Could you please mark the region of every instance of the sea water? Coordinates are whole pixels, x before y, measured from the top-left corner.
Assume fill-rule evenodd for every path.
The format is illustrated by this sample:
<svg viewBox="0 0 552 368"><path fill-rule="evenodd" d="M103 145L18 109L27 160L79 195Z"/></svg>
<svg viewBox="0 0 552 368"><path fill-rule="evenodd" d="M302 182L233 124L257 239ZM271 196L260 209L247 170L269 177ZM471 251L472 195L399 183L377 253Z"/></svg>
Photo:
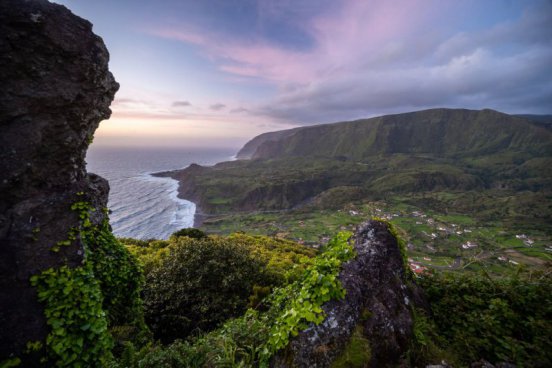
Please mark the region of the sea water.
<svg viewBox="0 0 552 368"><path fill-rule="evenodd" d="M151 173L185 168L193 163L204 165L212 165L218 162L231 160L236 151L231 149L137 148L125 147L117 148L96 147L92 144L87 155L87 170L103 177L109 181L110 187L108 206L110 210L110 221L115 235L119 237L130 237L140 239L166 239L174 232L180 229L193 226L195 211L195 203L177 197L178 182L170 178L152 177Z"/></svg>

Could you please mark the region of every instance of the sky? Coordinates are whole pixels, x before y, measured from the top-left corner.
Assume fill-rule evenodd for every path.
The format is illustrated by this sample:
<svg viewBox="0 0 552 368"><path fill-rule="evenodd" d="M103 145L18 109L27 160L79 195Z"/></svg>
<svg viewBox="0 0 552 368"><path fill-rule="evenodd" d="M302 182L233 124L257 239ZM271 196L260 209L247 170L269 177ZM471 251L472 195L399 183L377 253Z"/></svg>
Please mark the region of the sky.
<svg viewBox="0 0 552 368"><path fill-rule="evenodd" d="M55 0L93 23L93 31L104 39L111 56L110 68L121 87L112 105L113 114L110 120L102 122L96 134L95 146L140 146L238 148L257 134L299 126L349 120L440 107L480 109L490 108L508 113L552 114L552 0L540 0L217 0Z"/></svg>

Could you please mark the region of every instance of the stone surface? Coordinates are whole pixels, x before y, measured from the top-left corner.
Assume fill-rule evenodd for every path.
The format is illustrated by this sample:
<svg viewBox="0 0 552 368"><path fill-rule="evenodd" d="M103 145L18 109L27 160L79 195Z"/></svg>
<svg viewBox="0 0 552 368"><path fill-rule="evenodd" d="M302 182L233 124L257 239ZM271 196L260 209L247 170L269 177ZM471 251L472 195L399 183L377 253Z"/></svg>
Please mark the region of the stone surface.
<svg viewBox="0 0 552 368"><path fill-rule="evenodd" d="M358 256L344 265L339 277L347 293L343 300L329 302L323 306L327 316L323 323L317 326L311 326L292 340L287 348L272 360L273 367L329 367L345 348L355 328L361 326L364 336L370 341L371 359L366 366L373 367L387 367L396 366L407 349L413 326L412 307L428 308L421 291L412 280L404 267L402 256L395 238L389 231L386 224L378 221L369 221L361 226L355 234L355 246Z"/></svg>
<svg viewBox="0 0 552 368"><path fill-rule="evenodd" d="M91 23L74 15L65 7L42 0L1 0L0 5L0 157L0 360L19 355L29 341L43 340L47 333L42 307L37 301L36 291L29 284L29 277L51 267L58 267L64 264L75 266L82 262L83 254L82 244L78 240L56 253L50 249L59 241L67 240L69 229L78 225L78 216L70 210L72 203L83 200L91 201L97 209L105 207L109 188L105 180L93 174L87 174L84 160L87 148L100 121L110 116L110 105L118 86L108 68L109 55L101 38L93 34ZM95 223L103 219L101 210L91 217ZM84 192L85 196L77 196L77 192Z"/></svg>

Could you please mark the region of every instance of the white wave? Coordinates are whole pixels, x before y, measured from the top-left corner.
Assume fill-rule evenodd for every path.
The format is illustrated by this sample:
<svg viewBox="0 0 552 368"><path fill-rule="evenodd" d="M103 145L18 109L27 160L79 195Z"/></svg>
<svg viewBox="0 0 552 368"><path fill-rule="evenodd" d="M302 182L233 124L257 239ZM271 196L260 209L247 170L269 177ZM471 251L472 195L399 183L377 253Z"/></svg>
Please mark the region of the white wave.
<svg viewBox="0 0 552 368"><path fill-rule="evenodd" d="M176 205L174 212L169 223L174 229L174 231L184 228L193 227L196 208L196 204L188 200L179 198L178 193L179 182L176 180L169 177L157 177L150 175L153 173L146 173L142 175L145 180L153 182L163 182L170 185L169 189L167 191L170 198Z"/></svg>

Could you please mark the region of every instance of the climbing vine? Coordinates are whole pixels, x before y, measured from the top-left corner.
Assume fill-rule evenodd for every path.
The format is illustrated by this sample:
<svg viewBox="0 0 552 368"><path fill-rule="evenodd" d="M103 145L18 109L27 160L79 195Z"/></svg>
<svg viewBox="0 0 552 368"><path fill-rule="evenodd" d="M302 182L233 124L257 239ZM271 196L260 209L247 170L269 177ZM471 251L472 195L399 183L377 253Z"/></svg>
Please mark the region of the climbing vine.
<svg viewBox="0 0 552 368"><path fill-rule="evenodd" d="M295 336L302 330L306 329L309 323L319 324L324 320L325 314L321 307L326 302L333 299L342 299L346 294L338 278L342 264L355 256L354 248L348 243L352 234L348 232L341 232L330 241L321 255L315 258L314 263L306 270L301 279L275 292L272 297L272 309L277 311L270 330L270 336L265 346L262 358L265 364L273 354L288 344L290 336Z"/></svg>
<svg viewBox="0 0 552 368"><path fill-rule="evenodd" d="M113 340L107 327L124 326L131 327L134 335L144 336L148 333L143 318L140 294L143 277L139 266L135 259L111 233L106 212L102 224L94 225L90 219L90 214L96 210L87 201L79 201L70 206L79 216L79 226L69 230L68 239L57 243L51 251L58 251L60 246L70 245L79 237L84 247L84 259L81 266L73 268L65 266L56 269L51 268L31 277L31 284L37 288L38 298L45 306L44 311L50 331L46 339L49 357L58 367L88 367L103 366L111 356Z"/></svg>
<svg viewBox="0 0 552 368"><path fill-rule="evenodd" d="M142 311L142 302L140 296L140 291L144 281L142 271L136 259L112 234L107 219L102 224L91 231L81 232L81 236L88 250L87 261L91 263L95 276L99 283L103 297L103 306L111 325L133 325L139 329L145 329Z"/></svg>
<svg viewBox="0 0 552 368"><path fill-rule="evenodd" d="M62 367L68 366L85 367L101 366L109 356L112 345L112 341L107 329L107 322L102 306L102 296L99 284L95 278L90 263L80 267L72 268L66 266L56 269L51 268L31 278L31 284L37 288L39 301L45 304L44 312L49 326L51 330L46 339L46 344L56 360L56 365Z"/></svg>

